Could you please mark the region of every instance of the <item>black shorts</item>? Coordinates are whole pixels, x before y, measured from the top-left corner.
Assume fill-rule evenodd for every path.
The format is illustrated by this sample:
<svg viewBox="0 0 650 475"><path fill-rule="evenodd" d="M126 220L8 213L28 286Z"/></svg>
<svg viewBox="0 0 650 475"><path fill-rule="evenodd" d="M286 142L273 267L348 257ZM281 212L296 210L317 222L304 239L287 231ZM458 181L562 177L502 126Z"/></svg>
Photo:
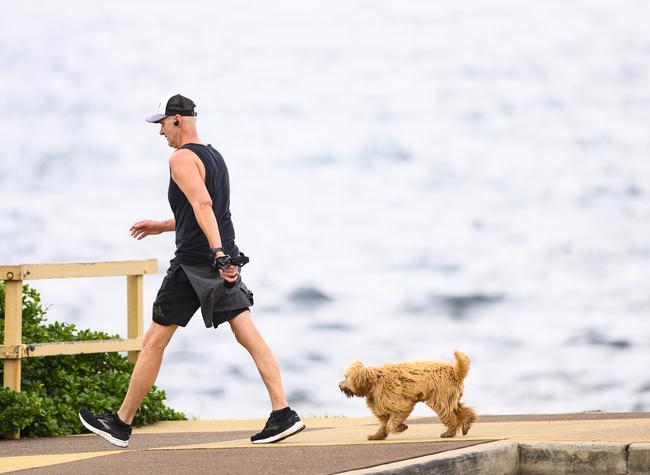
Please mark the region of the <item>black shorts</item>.
<svg viewBox="0 0 650 475"><path fill-rule="evenodd" d="M171 266L162 282L153 306L153 321L163 326L176 325L185 327L196 312L200 307L200 302L197 294L181 266ZM212 319L212 323L215 328L220 324L230 320L245 311L249 310L249 305L253 305L252 293L243 287L241 291L246 295L244 300L241 295L237 295L232 298L227 297L215 304ZM242 301L248 303L242 305Z"/></svg>

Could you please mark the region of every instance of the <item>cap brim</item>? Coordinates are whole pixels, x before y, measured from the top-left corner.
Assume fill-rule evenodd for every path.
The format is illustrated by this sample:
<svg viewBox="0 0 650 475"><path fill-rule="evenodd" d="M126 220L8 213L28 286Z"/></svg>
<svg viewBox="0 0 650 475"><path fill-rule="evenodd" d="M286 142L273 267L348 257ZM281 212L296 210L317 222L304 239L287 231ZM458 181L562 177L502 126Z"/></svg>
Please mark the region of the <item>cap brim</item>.
<svg viewBox="0 0 650 475"><path fill-rule="evenodd" d="M150 123L157 123L161 121L162 119L166 117L166 115L162 114L154 114L145 118L146 121Z"/></svg>

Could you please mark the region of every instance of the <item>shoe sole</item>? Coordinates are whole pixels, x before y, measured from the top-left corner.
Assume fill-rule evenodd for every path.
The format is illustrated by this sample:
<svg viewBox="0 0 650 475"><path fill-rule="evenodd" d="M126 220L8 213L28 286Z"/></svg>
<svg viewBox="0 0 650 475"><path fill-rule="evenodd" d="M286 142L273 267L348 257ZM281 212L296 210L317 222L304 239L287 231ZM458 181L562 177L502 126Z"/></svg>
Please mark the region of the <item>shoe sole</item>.
<svg viewBox="0 0 650 475"><path fill-rule="evenodd" d="M260 444L273 443L278 442L296 434L300 432L305 429L305 425L302 421L298 421L292 426L281 433L271 437L265 439L261 439L251 442L254 444Z"/></svg>
<svg viewBox="0 0 650 475"><path fill-rule="evenodd" d="M101 437L113 445L122 448L128 448L128 441L124 441L119 439L114 438L113 436L108 433L94 427L86 422L79 413L79 418L84 427L90 431Z"/></svg>

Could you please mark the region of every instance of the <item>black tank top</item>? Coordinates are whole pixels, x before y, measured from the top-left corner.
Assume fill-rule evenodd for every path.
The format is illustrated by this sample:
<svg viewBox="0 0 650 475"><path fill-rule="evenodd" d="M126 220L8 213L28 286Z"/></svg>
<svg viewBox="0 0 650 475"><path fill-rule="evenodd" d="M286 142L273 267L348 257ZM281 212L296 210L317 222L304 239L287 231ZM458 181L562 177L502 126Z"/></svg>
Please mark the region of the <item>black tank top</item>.
<svg viewBox="0 0 650 475"><path fill-rule="evenodd" d="M222 244L225 253L235 257L240 254L235 242L235 232L229 208L230 198L229 177L227 167L223 158L211 145L204 145L191 143L183 145L180 149L188 149L197 155L204 165L205 171L205 184L212 201L212 208L216 217ZM194 265L209 265L211 261L208 241L205 235L197 223L193 209L186 197L172 178L170 170L170 178L168 192L168 199L175 218L176 251L175 255L178 261L183 264Z"/></svg>

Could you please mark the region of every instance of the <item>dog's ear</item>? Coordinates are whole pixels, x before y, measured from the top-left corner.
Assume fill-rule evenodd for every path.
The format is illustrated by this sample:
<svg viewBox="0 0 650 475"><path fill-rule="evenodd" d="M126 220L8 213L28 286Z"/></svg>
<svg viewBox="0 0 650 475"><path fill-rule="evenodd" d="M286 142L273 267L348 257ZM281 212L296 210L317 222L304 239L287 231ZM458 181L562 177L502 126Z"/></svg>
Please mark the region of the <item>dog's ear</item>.
<svg viewBox="0 0 650 475"><path fill-rule="evenodd" d="M345 372L346 375L351 372L363 367L364 366L362 362L358 360L356 360L349 364Z"/></svg>
<svg viewBox="0 0 650 475"><path fill-rule="evenodd" d="M365 397L370 391L377 378L377 371L373 368L368 368L364 367L363 363L359 361L355 361L348 367L347 377L353 391L360 397Z"/></svg>

